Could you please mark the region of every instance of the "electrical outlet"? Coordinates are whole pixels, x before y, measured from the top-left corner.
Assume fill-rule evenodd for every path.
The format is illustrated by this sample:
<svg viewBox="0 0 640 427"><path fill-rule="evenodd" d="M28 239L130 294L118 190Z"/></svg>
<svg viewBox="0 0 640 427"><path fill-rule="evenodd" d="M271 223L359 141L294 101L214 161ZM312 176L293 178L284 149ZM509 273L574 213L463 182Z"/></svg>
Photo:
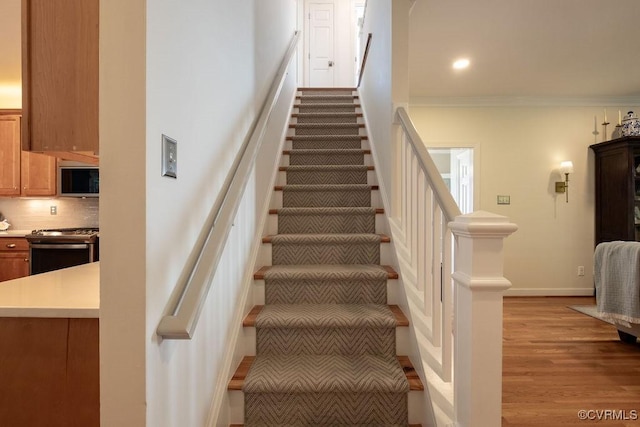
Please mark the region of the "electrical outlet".
<svg viewBox="0 0 640 427"><path fill-rule="evenodd" d="M585 267L583 266L578 266L578 276L584 276L585 274Z"/></svg>
<svg viewBox="0 0 640 427"><path fill-rule="evenodd" d="M56 205L52 205L51 207L50 205L50 215L57 215L57 207Z"/></svg>
<svg viewBox="0 0 640 427"><path fill-rule="evenodd" d="M173 178L177 178L177 141L163 134L162 137L162 176L168 176Z"/></svg>

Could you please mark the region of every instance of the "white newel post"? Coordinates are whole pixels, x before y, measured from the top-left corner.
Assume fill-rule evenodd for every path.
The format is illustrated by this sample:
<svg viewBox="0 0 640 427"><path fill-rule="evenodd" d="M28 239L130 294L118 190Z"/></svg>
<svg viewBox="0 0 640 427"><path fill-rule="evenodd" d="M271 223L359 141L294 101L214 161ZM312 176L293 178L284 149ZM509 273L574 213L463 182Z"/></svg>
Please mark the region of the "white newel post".
<svg viewBox="0 0 640 427"><path fill-rule="evenodd" d="M456 239L456 263L453 274L454 286L454 402L456 427L492 427L501 425L502 386L502 364L503 292L512 285L503 275L503 240L517 230L517 225L509 222L507 217L481 211L459 216L449 225Z"/></svg>

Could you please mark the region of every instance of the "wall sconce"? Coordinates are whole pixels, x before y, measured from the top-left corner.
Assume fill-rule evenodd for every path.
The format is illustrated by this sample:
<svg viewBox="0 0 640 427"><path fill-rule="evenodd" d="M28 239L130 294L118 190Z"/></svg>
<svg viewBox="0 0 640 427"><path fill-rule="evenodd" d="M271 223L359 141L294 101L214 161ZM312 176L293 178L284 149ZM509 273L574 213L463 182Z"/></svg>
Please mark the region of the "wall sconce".
<svg viewBox="0 0 640 427"><path fill-rule="evenodd" d="M566 197L566 201L568 204L568 190L569 174L573 172L573 165L572 161L563 161L560 165L560 173L565 175L565 181L560 181L555 183L555 189L556 193L565 193Z"/></svg>

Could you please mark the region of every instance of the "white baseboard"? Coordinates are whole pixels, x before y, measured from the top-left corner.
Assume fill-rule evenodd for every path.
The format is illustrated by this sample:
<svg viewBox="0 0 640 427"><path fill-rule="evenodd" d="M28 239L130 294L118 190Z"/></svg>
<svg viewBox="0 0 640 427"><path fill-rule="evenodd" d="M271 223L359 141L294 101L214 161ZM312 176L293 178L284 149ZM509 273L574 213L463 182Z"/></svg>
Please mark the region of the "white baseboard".
<svg viewBox="0 0 640 427"><path fill-rule="evenodd" d="M588 288L511 288L504 292L504 296L594 296L594 290L593 286Z"/></svg>

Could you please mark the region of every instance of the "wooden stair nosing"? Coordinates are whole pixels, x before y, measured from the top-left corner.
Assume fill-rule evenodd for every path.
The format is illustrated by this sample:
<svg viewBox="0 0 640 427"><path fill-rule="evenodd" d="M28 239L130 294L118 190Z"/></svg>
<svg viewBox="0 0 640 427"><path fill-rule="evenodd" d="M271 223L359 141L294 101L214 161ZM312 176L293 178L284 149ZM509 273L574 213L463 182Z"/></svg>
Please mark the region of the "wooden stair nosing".
<svg viewBox="0 0 640 427"><path fill-rule="evenodd" d="M376 234L381 237L380 238L380 243L390 243L391 239L390 237L384 234ZM273 237L276 235L267 235L262 238L262 243L272 243ZM311 234L303 234L306 235L313 235ZM339 233L342 234L348 234L346 233ZM327 234L331 234L333 233L329 233ZM363 234L367 234L369 233L365 233ZM375 233L370 233L373 234Z"/></svg>
<svg viewBox="0 0 640 427"><path fill-rule="evenodd" d="M409 321L398 305L388 305L396 320L396 327L409 327ZM261 311L264 307L264 305L255 305L245 317L243 321L243 327L255 327L256 318Z"/></svg>
<svg viewBox="0 0 640 427"><path fill-rule="evenodd" d="M376 191L379 190L379 185L371 185L369 186L372 191ZM279 186L275 186L274 189L276 191L283 191L283 187L285 186L280 185Z"/></svg>
<svg viewBox="0 0 640 427"><path fill-rule="evenodd" d="M397 271L391 266L387 265L380 266L386 271L388 275L387 280L395 280L399 278ZM266 272L273 267L268 265L266 266L262 266L259 270L254 273L254 280L264 280Z"/></svg>
<svg viewBox="0 0 640 427"><path fill-rule="evenodd" d="M269 215L276 215L278 214L278 210L277 208L275 209L269 209ZM382 208L376 208L375 211L376 214L384 214L384 209Z"/></svg>
<svg viewBox="0 0 640 427"><path fill-rule="evenodd" d="M244 356L233 375L231 380L229 381L228 388L229 391L242 391L242 388L247 375L252 364L255 360L256 356ZM397 359L409 383L410 390L415 391L421 391L425 389L419 377L408 356L397 356Z"/></svg>

